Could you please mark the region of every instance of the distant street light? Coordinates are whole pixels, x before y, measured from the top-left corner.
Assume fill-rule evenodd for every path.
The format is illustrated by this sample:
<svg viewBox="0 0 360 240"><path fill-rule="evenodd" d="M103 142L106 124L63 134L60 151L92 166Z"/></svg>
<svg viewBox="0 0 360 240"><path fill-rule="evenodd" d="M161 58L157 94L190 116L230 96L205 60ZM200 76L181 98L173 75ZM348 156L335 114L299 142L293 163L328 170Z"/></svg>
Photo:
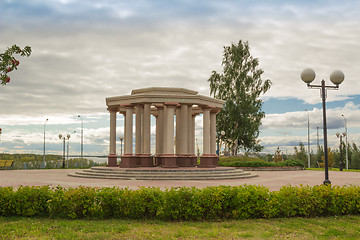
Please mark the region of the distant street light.
<svg viewBox="0 0 360 240"><path fill-rule="evenodd" d="M346 134L344 131L342 134L338 133L336 133L336 135L339 139L340 137L340 164L339 162L340 166L340 171L343 171L343 167L342 154L342 137L345 137L346 135Z"/></svg>
<svg viewBox="0 0 360 240"><path fill-rule="evenodd" d="M43 168L47 167L46 166L45 155L45 127L48 120L47 118L44 124L44 139L43 154Z"/></svg>
<svg viewBox="0 0 360 240"><path fill-rule="evenodd" d="M336 86L326 86L324 80L321 81L321 85L313 85L309 84L315 79L315 73L313 69L309 68L306 68L301 74L301 79L307 84L308 88L316 88L320 89L322 99L323 111L323 124L324 144L325 166L325 179L323 183L326 184L331 184L331 181L329 180L328 173L328 158L327 137L326 112L326 89L329 89L336 90L339 88L339 84L341 84L345 78L344 73L338 70L334 71L330 76L330 81Z"/></svg>
<svg viewBox="0 0 360 240"><path fill-rule="evenodd" d="M122 145L124 138L125 137L121 136L119 137L121 144L121 151L120 156L122 156L123 144Z"/></svg>
<svg viewBox="0 0 360 240"><path fill-rule="evenodd" d="M63 134L59 134L58 136L60 140L63 140L63 155L62 160L63 158L62 168L65 168L65 142L67 136L67 139L71 138L70 137L70 133L69 135L68 133L66 137L62 135Z"/></svg>
<svg viewBox="0 0 360 240"><path fill-rule="evenodd" d="M345 129L346 137L345 135L346 143L346 169L348 169L348 139L347 141L348 137L347 126L347 122L345 117L342 113L342 117L344 118L345 122Z"/></svg>
<svg viewBox="0 0 360 240"><path fill-rule="evenodd" d="M81 158L80 165L82 168L83 154L83 120L81 116L79 114L78 116L81 120Z"/></svg>
<svg viewBox="0 0 360 240"><path fill-rule="evenodd" d="M221 138L225 135L225 131L221 131L220 133L221 134L217 133L217 151L216 151L218 156L220 156L220 138Z"/></svg>
<svg viewBox="0 0 360 240"><path fill-rule="evenodd" d="M310 168L310 134L309 119L309 113L307 109L304 110L307 112L308 118L308 168Z"/></svg>
<svg viewBox="0 0 360 240"><path fill-rule="evenodd" d="M70 134L67 134L68 138L66 139L68 140L67 145L67 154L66 165L68 169L69 154L70 142L69 144L70 140L69 141L70 138ZM76 131L73 131L73 133L76 133Z"/></svg>

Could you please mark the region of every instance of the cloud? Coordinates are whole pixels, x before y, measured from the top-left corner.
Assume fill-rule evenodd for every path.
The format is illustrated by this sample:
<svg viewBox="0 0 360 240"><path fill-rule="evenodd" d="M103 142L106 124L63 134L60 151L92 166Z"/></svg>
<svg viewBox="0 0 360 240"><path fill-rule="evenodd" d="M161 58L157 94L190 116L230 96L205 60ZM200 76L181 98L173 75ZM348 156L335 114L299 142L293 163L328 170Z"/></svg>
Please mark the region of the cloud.
<svg viewBox="0 0 360 240"><path fill-rule="evenodd" d="M304 111L296 111L294 112L288 112L281 114L266 114L266 117L262 120L262 124L261 129L292 129L307 128L308 118L308 114ZM356 105L352 102L348 102L344 107L340 107L331 109L327 109L327 129L336 129L344 127L344 120L342 115L346 116L348 126L356 127L360 127L359 121L360 119L359 115L360 113L360 105ZM315 108L309 112L309 120L311 129L315 129L323 126L323 113L322 109Z"/></svg>
<svg viewBox="0 0 360 240"><path fill-rule="evenodd" d="M105 97L130 94L132 89L155 86L188 88L196 90L203 95L209 95L209 85L207 80L213 70L222 71L221 65L223 46L248 39L252 55L258 58L264 72L263 79L272 79L273 87L265 94L264 99L295 98L310 104L317 104L321 101L318 90L309 90L299 77L302 70L307 67L315 68L317 76L315 83L324 78L329 85L328 77L333 70L340 69L345 73L345 80L338 91L329 91L326 102L349 101L344 109L328 109L328 125L330 129L341 128L343 121L341 114L345 114L349 126L358 126L359 118L358 106L349 102L350 96L357 95L360 84L357 80L360 73L356 66L360 64L359 32L358 28L360 3L354 0L343 3L324 1L303 2L291 1L164 1L82 1L62 0L40 1L1 1L0 6L0 51L15 43L21 46L30 45L34 51L29 58L20 58L19 70L11 73L11 83L5 87L0 87L0 124L12 130L16 127L33 125L35 131L42 132L44 120L49 117L47 127L54 135L54 145L58 132L70 132L80 126L77 114L107 116ZM261 129L284 129L292 135L296 129L306 128L307 117L305 112L296 111L283 114L267 114ZM105 118L99 117L87 127L89 144L100 145L106 141L108 123ZM313 109L310 113L311 129L322 126L321 109ZM197 119L197 133L201 142L201 120ZM41 139L41 134L33 137L29 132L29 138ZM19 135L15 130L12 136Z"/></svg>

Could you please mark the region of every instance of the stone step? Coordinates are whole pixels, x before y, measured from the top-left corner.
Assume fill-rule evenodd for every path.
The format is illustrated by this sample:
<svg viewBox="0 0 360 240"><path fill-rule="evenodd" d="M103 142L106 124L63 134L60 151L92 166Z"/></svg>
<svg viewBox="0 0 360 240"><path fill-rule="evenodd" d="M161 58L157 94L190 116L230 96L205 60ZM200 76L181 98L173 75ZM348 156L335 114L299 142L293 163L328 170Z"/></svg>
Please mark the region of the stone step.
<svg viewBox="0 0 360 240"><path fill-rule="evenodd" d="M105 171L126 172L217 172L230 171L239 170L243 171L242 169L231 167L227 167L207 168L187 167L188 168L183 167L175 168L165 168L159 167L139 168L129 168L109 167L91 167L90 169L86 169L84 170Z"/></svg>
<svg viewBox="0 0 360 240"><path fill-rule="evenodd" d="M86 178L92 178L107 179L128 180L147 180L151 181L158 180L169 180L173 181L180 180L224 180L237 179L248 178L257 177L257 175L253 174L233 175L234 176L229 175L221 176L202 176L204 177L196 176L182 176L184 177L178 176L117 176L101 175L97 175L89 174L91 175L83 174L76 174L78 173L73 174L69 173L68 176Z"/></svg>
<svg viewBox="0 0 360 240"><path fill-rule="evenodd" d="M244 170L233 168L222 168L222 167L210 169L185 168L171 169L156 168L146 169L137 169L129 168L125 169L119 168L97 167L93 167L93 168L80 171L73 173L69 173L68 176L76 177L89 178L115 179L124 180L216 180L235 179L257 177L257 175L250 173L242 171Z"/></svg>
<svg viewBox="0 0 360 240"><path fill-rule="evenodd" d="M240 169L235 169L231 171L197 171L193 172L179 171L165 171L161 172L143 171L111 171L99 170L95 170L89 169L91 170L83 170L84 173L102 174L115 175L121 175L125 176L130 175L140 175L144 176L149 175L158 175L175 176L179 175L181 176L185 175L186 176L195 175L199 176L204 175L210 175L231 174L239 174L244 173L244 171Z"/></svg>
<svg viewBox="0 0 360 240"><path fill-rule="evenodd" d="M240 172L231 172L227 173L209 174L201 173L203 174L179 174L181 173L175 174L153 174L149 173L143 174L139 173L135 174L128 174L112 173L92 172L88 172L82 171L84 172L75 172L75 174L85 175L100 176L108 176L117 177L115 176L124 177L130 177L134 178L143 177L151 177L166 178L173 177L171 178L178 177L184 178L193 177L200 177L198 178L205 177L212 177L231 176L237 176L250 175L250 173Z"/></svg>

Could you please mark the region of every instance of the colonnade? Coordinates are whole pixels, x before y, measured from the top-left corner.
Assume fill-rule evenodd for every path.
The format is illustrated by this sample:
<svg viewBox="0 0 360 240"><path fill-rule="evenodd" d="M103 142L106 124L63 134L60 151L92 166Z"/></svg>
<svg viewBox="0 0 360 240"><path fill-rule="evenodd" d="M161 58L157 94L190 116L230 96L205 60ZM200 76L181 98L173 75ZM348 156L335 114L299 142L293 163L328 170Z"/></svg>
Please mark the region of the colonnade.
<svg viewBox="0 0 360 240"><path fill-rule="evenodd" d="M213 167L217 166L218 157L216 154L216 114L219 112L220 108L208 105L196 105L192 103L166 102L153 104L149 103L123 104L116 107L109 107L110 117L110 150L108 159L108 166L117 166L116 141L116 119L118 111L124 115L124 154L121 158L121 162L120 167L128 168L135 167L145 167L160 166L168 168L179 167L192 167L197 166L197 156L195 153L195 120L197 115L203 113L203 153L200 157L200 163L198 167ZM155 154L151 156L151 114L156 118L156 141ZM133 115L135 115L135 135L133 132ZM133 136L135 136L135 150L133 153ZM174 130L175 117L176 115L176 127Z"/></svg>

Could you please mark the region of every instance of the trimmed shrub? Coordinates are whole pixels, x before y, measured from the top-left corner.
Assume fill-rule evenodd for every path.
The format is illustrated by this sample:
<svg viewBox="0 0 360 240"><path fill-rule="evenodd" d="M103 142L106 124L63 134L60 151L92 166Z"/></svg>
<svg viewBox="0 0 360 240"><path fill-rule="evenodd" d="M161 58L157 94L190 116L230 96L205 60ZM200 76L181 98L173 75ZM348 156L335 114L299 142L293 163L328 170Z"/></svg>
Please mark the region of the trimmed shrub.
<svg viewBox="0 0 360 240"><path fill-rule="evenodd" d="M284 186L278 191L270 192L268 188L262 186L244 185L242 186L219 186L200 189L193 187L170 188L162 191L158 188L147 188L143 187L136 190L114 188L99 188L83 187L66 189L61 187L52 188L48 186L36 187L20 187L16 189L9 187L0 187L0 216L39 216L43 217L76 219L80 218L103 219L109 218L124 219L144 219L181 220L211 220L284 217L304 217L329 216L351 214L356 215L360 213L360 186L346 186L342 187L326 185L292 187L294 186Z"/></svg>
<svg viewBox="0 0 360 240"><path fill-rule="evenodd" d="M220 161L218 163L219 166L234 167L255 167L253 168L262 167L278 167L295 166L299 166L303 167L303 163L301 161L292 159L286 160L282 162L267 162L262 160L250 161L239 161L235 159L234 160Z"/></svg>
<svg viewBox="0 0 360 240"><path fill-rule="evenodd" d="M20 186L16 191L11 187L0 187L0 214L4 216L13 216L11 215L20 216L24 216L28 217L35 216L47 216L48 201L51 197L51 192L49 186L34 187L24 186Z"/></svg>

